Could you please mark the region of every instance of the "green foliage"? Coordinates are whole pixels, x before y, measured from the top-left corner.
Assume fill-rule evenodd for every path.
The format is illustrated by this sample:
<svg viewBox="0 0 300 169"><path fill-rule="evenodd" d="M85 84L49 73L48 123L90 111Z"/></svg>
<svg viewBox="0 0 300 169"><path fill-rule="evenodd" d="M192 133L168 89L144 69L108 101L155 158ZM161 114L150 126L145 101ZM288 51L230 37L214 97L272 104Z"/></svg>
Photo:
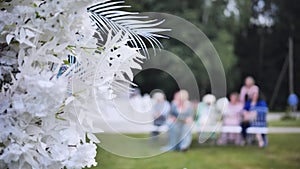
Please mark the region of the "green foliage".
<svg viewBox="0 0 300 169"><path fill-rule="evenodd" d="M186 19L198 27L206 34L213 44L219 54L224 67L224 69L227 74L227 79L231 81L239 77L238 71L234 71L237 58L234 53L234 43L235 41L234 36L237 30L239 30L238 21L236 17L225 17L223 13L226 6L227 2L223 1L214 1L210 4L207 4L208 0L187 0L183 1L179 0L166 0L162 1L156 0L145 0L141 1L135 0L128 0L127 3L133 6L134 10L145 11L170 13ZM201 60L187 47L183 44L173 39L162 41L165 49L172 52L177 55L189 66L196 78L200 91L200 96L201 96L210 91L210 86L208 74ZM149 72L144 74L148 76L134 78L135 80L143 92L149 92L157 87L164 90L167 94L168 98L172 98L173 92L178 89L174 84L169 85L169 80L162 72L150 73ZM233 90L237 86L233 83L230 83L229 90ZM149 83L154 84L159 84L157 85L149 85ZM233 29L232 26L237 26L238 27ZM150 76L152 80L148 80Z"/></svg>
<svg viewBox="0 0 300 169"><path fill-rule="evenodd" d="M298 21L300 16L300 6L298 0L290 0L286 1L280 0L263 0L265 6L260 10L254 9L260 1L235 0L239 11L238 15L225 16L224 11L229 0L162 0L128 0L127 3L131 4L134 10L149 12L161 12L173 14L183 18L191 22L203 31L212 42L218 53L223 64L226 75L227 81L228 92L235 91L239 91L245 76L253 75L267 101L269 104L274 92L276 83L288 52L288 39L291 35L294 40L294 69L295 93L300 94L300 74L295 72L300 72L300 57L298 57L300 50L300 22ZM197 80L201 96L210 91L209 79L203 63L199 60L191 50L179 42L172 39L163 42L164 48L176 54L182 58L192 70ZM289 94L288 87L288 77L286 72L279 91L278 96L270 109L277 110L284 110L286 106L286 99ZM269 28L262 25L255 25L250 22L251 18L256 18L261 14L266 14L273 18L275 24ZM168 93L177 87L168 85L168 79L164 79L162 74L158 73L153 83L159 83L162 88L173 88L166 93L170 99L173 93ZM146 85L146 81L136 80L143 92L150 92L153 88ZM146 76L152 77L151 73Z"/></svg>
<svg viewBox="0 0 300 169"><path fill-rule="evenodd" d="M238 64L241 69L242 78L248 75L253 75L256 79L260 87L262 92L266 97L267 101L271 101L275 88L276 84L288 53L288 41L289 37L292 37L294 41L294 76L295 93L300 94L300 74L295 72L300 72L300 67L296 65L300 65L300 60L298 56L300 53L300 22L298 21L300 16L300 10L299 1L295 0L281 1L283 0L265 0L265 6L262 11L252 11L251 16L254 17L264 12L274 11L272 15L275 22L273 26L271 27L256 26L249 23L249 21L244 23L245 27L236 36L235 52L238 57ZM284 110L287 104L287 98L289 94L288 87L288 71L286 71L281 82L281 87L279 90L278 97L272 99L275 99L274 105L272 105L271 109Z"/></svg>

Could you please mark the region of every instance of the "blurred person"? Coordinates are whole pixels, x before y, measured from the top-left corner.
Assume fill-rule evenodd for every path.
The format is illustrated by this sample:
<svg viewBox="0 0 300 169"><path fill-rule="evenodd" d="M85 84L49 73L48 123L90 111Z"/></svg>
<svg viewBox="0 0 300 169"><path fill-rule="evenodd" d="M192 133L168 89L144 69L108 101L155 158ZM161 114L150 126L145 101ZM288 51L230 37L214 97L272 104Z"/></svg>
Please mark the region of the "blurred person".
<svg viewBox="0 0 300 169"><path fill-rule="evenodd" d="M216 102L216 107L218 111L222 114L224 114L224 113L226 110L228 106L229 102L230 101L226 98L228 97L221 97L223 98L219 98Z"/></svg>
<svg viewBox="0 0 300 169"><path fill-rule="evenodd" d="M171 109L168 119L169 123L169 144L165 147L163 147L163 151L170 150L187 151L192 141L192 135L191 130L193 122L193 111L191 102L189 100L189 95L187 91L185 90L180 90L179 92L175 93L174 98L172 102Z"/></svg>
<svg viewBox="0 0 300 169"><path fill-rule="evenodd" d="M241 127L242 127L242 134L244 142L248 141L247 140L247 135L246 131L248 127L267 127L266 114L267 116L268 111L268 107L265 101L261 99L260 100L259 93L255 93L252 98L252 100L248 100L245 104L243 113L242 115L243 119ZM267 146L267 138L266 134L261 134L259 133L255 135L258 142L259 147L263 147Z"/></svg>
<svg viewBox="0 0 300 169"><path fill-rule="evenodd" d="M245 78L245 83L243 87L241 88L240 93L240 100L243 104L244 103L249 100L252 100L253 95L257 93L259 93L259 88L256 84L255 86L255 81L253 77L249 76Z"/></svg>
<svg viewBox="0 0 300 169"><path fill-rule="evenodd" d="M179 104L180 98L180 91L179 91L175 92L175 93L173 97L172 104Z"/></svg>
<svg viewBox="0 0 300 169"><path fill-rule="evenodd" d="M143 96L141 93L140 89L138 88L134 88L132 92L130 93L129 98L129 102L131 106L135 112L139 112L142 113L148 111L150 112L151 108L151 97L146 92Z"/></svg>
<svg viewBox="0 0 300 169"><path fill-rule="evenodd" d="M239 126L241 122L242 118L242 114L244 106L239 100L239 94L235 92L230 94L230 102L226 105L225 111L223 115L223 126ZM240 143L240 134L238 133L221 133L220 139L218 140L218 144L220 145L229 144L227 143L232 142L236 145L239 145Z"/></svg>
<svg viewBox="0 0 300 169"><path fill-rule="evenodd" d="M199 143L201 143L207 140L203 140L203 138L207 139L211 138L215 141L216 140L216 136L214 130L218 124L220 118L219 113L217 109L215 104L216 100L216 98L215 96L211 94L207 94L202 98L202 102L199 103L197 108L196 123L197 127L200 128L199 139Z"/></svg>
<svg viewBox="0 0 300 169"><path fill-rule="evenodd" d="M130 93L129 98L141 97L141 92L139 88L133 88L133 91Z"/></svg>
<svg viewBox="0 0 300 169"><path fill-rule="evenodd" d="M152 110L154 121L153 120L154 125L156 128L156 130L152 132L152 137L157 136L159 133L159 127L165 124L166 120L167 117L170 111L170 104L165 98L165 94L161 92L157 92L153 94L153 101Z"/></svg>

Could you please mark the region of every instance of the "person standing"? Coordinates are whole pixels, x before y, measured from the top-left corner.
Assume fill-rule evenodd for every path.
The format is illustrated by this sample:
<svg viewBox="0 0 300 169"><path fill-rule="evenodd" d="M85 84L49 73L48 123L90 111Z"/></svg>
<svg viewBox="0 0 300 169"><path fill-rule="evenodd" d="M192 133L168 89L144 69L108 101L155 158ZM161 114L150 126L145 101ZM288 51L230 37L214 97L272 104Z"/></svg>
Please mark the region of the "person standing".
<svg viewBox="0 0 300 169"><path fill-rule="evenodd" d="M246 77L244 86L241 88L240 93L240 101L243 103L247 102L248 100L252 100L252 99L254 95L254 94L258 94L259 92L259 88L256 84L255 86L255 81L253 77L249 76L247 77Z"/></svg>

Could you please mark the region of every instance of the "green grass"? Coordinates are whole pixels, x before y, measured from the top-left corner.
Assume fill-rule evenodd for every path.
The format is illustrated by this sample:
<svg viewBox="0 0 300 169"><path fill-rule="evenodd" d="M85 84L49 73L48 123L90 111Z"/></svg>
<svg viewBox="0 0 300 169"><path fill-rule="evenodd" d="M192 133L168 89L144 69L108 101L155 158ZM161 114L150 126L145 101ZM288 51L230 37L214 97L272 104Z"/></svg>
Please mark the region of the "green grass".
<svg viewBox="0 0 300 169"><path fill-rule="evenodd" d="M99 164L93 169L185 169L183 168L192 169L300 169L300 134L273 134L269 136L269 147L262 149L253 146L243 147L226 146L222 147L207 145L199 145L194 138L190 151L184 153L180 152L170 152L154 157L142 159L133 159L116 156L98 147L98 153L97 160Z"/></svg>
<svg viewBox="0 0 300 169"><path fill-rule="evenodd" d="M289 120L284 120L272 121L268 122L268 125L271 127L300 127L300 119L293 119Z"/></svg>

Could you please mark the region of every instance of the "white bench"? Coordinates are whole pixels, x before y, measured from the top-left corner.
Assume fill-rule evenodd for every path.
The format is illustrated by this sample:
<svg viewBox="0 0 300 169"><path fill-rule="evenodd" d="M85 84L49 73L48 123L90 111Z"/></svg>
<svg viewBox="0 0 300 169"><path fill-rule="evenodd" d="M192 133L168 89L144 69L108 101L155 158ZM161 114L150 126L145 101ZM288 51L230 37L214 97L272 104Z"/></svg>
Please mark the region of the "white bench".
<svg viewBox="0 0 300 169"><path fill-rule="evenodd" d="M191 131L196 132L208 132L225 133L241 133L242 129L241 126L194 126L193 130ZM249 134L267 134L268 132L268 128L266 127L250 127L245 131ZM159 127L155 126L152 126L150 130L151 131L155 131L164 132L168 131L168 126L166 125L164 125Z"/></svg>
<svg viewBox="0 0 300 169"><path fill-rule="evenodd" d="M242 129L241 126L230 126L212 127L203 127L199 126L201 127L196 127L196 132L212 132L229 133L241 133ZM250 134L267 134L268 132L268 128L266 127L251 127L247 128L246 132Z"/></svg>
<svg viewBox="0 0 300 169"><path fill-rule="evenodd" d="M248 128L247 128L246 132L250 134L268 134L268 128L266 127L250 127Z"/></svg>

